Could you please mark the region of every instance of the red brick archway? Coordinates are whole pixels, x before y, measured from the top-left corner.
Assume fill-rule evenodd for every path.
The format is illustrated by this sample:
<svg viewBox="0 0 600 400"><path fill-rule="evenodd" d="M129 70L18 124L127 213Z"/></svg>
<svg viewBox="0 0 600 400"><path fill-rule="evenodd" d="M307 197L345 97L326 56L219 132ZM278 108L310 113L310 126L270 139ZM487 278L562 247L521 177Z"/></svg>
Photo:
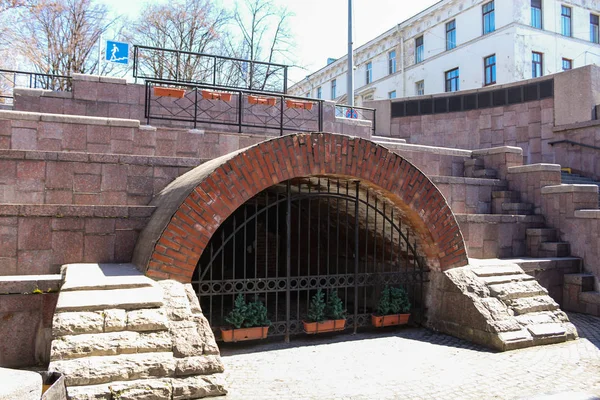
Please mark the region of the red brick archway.
<svg viewBox="0 0 600 400"><path fill-rule="evenodd" d="M325 133L290 135L270 140L208 162L180 177L162 192L153 203L157 208L150 223L140 237L135 251L134 262L152 277L162 279L174 279L184 282L190 282L200 256L213 234L231 213L256 194L273 185L292 178L316 175L330 175L356 178L380 190L404 212L411 224L427 241L424 251L431 267L443 270L466 265L468 261L462 234L451 210L441 193L423 173L405 159L381 146L365 139Z"/></svg>

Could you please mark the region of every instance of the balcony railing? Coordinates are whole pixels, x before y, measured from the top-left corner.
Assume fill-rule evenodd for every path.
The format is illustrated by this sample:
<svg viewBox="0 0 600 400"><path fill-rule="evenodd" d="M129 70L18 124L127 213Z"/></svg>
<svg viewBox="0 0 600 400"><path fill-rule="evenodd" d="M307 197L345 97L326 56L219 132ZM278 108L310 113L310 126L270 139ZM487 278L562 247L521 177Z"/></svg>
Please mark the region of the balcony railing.
<svg viewBox="0 0 600 400"><path fill-rule="evenodd" d="M241 134L243 128L260 128L274 130L281 134L287 131L321 131L323 127L323 101L319 100L255 91L243 90L186 83L174 83L147 79L145 83L145 117L148 124L153 120L159 120L183 122L185 126L197 128L199 124L212 124L236 126Z"/></svg>
<svg viewBox="0 0 600 400"><path fill-rule="evenodd" d="M281 93L287 93L287 82L288 66L284 65L219 56L208 54L136 45L134 45L133 77L141 79L157 80L180 83L187 83L266 92Z"/></svg>

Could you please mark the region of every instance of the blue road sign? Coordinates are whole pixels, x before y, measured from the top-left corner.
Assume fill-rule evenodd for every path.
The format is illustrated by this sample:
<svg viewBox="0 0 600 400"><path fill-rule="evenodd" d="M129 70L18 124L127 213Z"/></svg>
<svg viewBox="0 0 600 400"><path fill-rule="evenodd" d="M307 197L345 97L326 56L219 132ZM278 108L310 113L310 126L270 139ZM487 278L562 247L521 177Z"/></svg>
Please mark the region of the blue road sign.
<svg viewBox="0 0 600 400"><path fill-rule="evenodd" d="M124 64L128 64L129 48L129 44L120 42L106 40L106 61L111 62Z"/></svg>

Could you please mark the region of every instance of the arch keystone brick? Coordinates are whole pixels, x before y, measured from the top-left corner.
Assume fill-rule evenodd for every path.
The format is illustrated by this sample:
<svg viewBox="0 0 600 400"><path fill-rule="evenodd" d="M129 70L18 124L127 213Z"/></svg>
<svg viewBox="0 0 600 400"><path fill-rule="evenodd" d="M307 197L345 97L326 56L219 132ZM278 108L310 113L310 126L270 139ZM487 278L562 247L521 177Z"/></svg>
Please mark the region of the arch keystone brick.
<svg viewBox="0 0 600 400"><path fill-rule="evenodd" d="M380 191L402 211L419 237L430 268L442 270L468 265L468 260L464 240L454 215L442 194L420 170L400 156L373 142L360 138L328 133L302 133L275 138L212 160L181 176L164 189L151 203L156 209L149 223L140 236L136 245L133 262L149 276L159 279L169 278L185 282L191 281L197 262L213 234L224 220L245 202L264 189L289 179L317 175L337 176L356 179Z"/></svg>

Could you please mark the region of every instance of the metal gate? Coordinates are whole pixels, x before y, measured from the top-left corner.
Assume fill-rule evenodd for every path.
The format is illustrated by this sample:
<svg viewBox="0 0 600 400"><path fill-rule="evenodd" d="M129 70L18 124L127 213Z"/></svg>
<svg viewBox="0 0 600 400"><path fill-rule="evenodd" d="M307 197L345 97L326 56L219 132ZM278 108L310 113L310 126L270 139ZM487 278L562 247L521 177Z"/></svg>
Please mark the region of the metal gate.
<svg viewBox="0 0 600 400"><path fill-rule="evenodd" d="M348 313L346 327L356 332L357 328L370 325L370 314L376 309L379 294L385 285L402 286L408 291L414 320L419 322L423 315L423 284L426 278L426 264L418 254L416 238L407 225L403 224L399 211L370 188L362 187L359 181L324 177L307 177L284 182L259 193L237 210L219 227L199 260L192 283L196 289L203 310L218 337L218 327L227 325L224 319L232 308L235 296L240 293L245 294L247 300L260 299L267 307L271 324L269 336L298 334L302 332L302 321L306 316L310 299L319 288L325 292L336 289Z"/></svg>

